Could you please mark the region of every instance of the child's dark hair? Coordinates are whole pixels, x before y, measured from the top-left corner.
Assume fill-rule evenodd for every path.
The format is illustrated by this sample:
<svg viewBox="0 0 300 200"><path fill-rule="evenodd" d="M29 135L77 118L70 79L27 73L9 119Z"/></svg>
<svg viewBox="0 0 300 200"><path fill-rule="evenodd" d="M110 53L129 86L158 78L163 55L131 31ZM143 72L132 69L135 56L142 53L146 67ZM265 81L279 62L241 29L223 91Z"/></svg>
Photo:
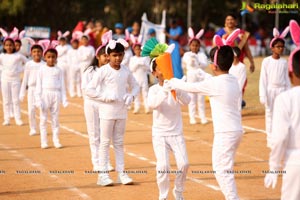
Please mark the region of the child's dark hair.
<svg viewBox="0 0 300 200"><path fill-rule="evenodd" d="M295 53L294 54L292 60L293 73L297 76L296 77L300 78L300 50L299 50Z"/></svg>
<svg viewBox="0 0 300 200"><path fill-rule="evenodd" d="M57 58L58 54L57 50L53 48L48 48L50 49L45 50L44 55L45 56L48 52L53 53L56 55Z"/></svg>
<svg viewBox="0 0 300 200"><path fill-rule="evenodd" d="M237 20L237 16L233 13L228 13L225 18L230 17L228 16L232 17L234 20Z"/></svg>
<svg viewBox="0 0 300 200"><path fill-rule="evenodd" d="M110 49L108 46L107 50L107 54L109 54L113 52L114 53L119 53L124 52L125 48L124 47L121 43L117 42L115 48L114 49Z"/></svg>
<svg viewBox="0 0 300 200"><path fill-rule="evenodd" d="M98 54L96 55L95 56L91 65L92 65L94 70L96 70L96 69L98 65L98 61L97 56L99 56L105 54L105 47L107 46L102 46L96 53ZM84 71L85 71L88 69L86 68Z"/></svg>
<svg viewBox="0 0 300 200"><path fill-rule="evenodd" d="M236 47L232 47L233 53L234 51L234 56L238 57L239 58L241 54L241 49L240 51L239 47L235 46Z"/></svg>
<svg viewBox="0 0 300 200"><path fill-rule="evenodd" d="M11 38L6 38L3 43L3 47L8 40L9 41L13 43L14 45L14 40ZM15 47L14 46L12 54L13 53L17 52L16 51ZM7 53L7 51L3 48L3 53Z"/></svg>
<svg viewBox="0 0 300 200"><path fill-rule="evenodd" d="M17 39L13 42L21 44L22 46L22 43L20 39Z"/></svg>
<svg viewBox="0 0 300 200"><path fill-rule="evenodd" d="M199 39L194 38L190 40L192 41L189 42L189 46L193 41L196 41L200 46L201 44L201 43Z"/></svg>
<svg viewBox="0 0 300 200"><path fill-rule="evenodd" d="M281 43L284 45L285 45L285 43L284 39L280 38L276 38L272 43L271 47L272 46L273 48L276 44Z"/></svg>
<svg viewBox="0 0 300 200"><path fill-rule="evenodd" d="M218 47L214 47L210 52L210 58L213 62L214 58L215 54L216 54L216 50L218 49L217 56L217 63L216 63L221 71L229 71L230 68L233 62L234 56L233 51L231 46L226 45L224 46Z"/></svg>
<svg viewBox="0 0 300 200"><path fill-rule="evenodd" d="M155 72L156 70L157 64L155 59L152 59L150 63L150 66L151 72Z"/></svg>
<svg viewBox="0 0 300 200"><path fill-rule="evenodd" d="M84 35L82 36L82 40L83 38L87 40L89 40L88 36Z"/></svg>
<svg viewBox="0 0 300 200"><path fill-rule="evenodd" d="M37 44L35 44L31 47L31 51L35 49L38 49L42 51L43 53L43 47L42 49L41 45Z"/></svg>

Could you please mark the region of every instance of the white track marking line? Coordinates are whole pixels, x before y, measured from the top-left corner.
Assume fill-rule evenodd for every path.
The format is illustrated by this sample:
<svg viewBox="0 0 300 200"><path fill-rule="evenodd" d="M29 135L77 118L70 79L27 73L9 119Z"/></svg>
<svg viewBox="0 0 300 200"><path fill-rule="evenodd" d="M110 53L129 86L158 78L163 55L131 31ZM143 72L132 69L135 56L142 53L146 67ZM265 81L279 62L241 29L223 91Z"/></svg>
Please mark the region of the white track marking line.
<svg viewBox="0 0 300 200"><path fill-rule="evenodd" d="M88 195L79 190L78 188L71 185L67 183L67 182L55 175L47 173L47 172L43 166L43 165L34 162L29 158L27 157L15 150L7 150L12 148L0 143L0 147L5 149L11 154L15 157L22 158L22 161L33 167L39 171L45 173L43 174L48 174L49 177L53 179L56 179L55 182L59 182L61 184L66 186L68 190L78 195L83 199L92 199Z"/></svg>

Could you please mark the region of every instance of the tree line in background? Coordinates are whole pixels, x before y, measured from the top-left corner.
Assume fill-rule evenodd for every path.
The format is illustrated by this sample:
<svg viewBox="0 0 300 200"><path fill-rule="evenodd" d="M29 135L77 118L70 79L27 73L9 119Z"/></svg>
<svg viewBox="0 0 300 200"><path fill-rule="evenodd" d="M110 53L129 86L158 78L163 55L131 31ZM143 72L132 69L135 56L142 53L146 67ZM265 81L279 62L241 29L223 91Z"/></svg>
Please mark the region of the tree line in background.
<svg viewBox="0 0 300 200"><path fill-rule="evenodd" d="M146 12L150 21L160 23L162 10L167 10L167 19L176 18L181 22L181 26L186 30L187 12L187 5L188 0L155 0L151 1L135 0L67 0L2 0L0 3L0 26L9 30L16 25L20 30L25 26L49 26L53 31L62 30L73 30L78 21L82 20L87 21L92 20L101 19L107 27L112 28L116 22L122 22L125 26L129 26L135 21L139 22L143 13ZM202 28L212 28L223 27L225 15L228 13L234 13L239 15L242 4L241 0L236 1L230 0L204 0L198 1L194 0L192 3L192 25L195 30ZM246 14L243 20L239 16L240 26L245 28L249 31L253 33L261 27L270 32L275 25L275 15L262 11ZM291 18L299 20L300 15L300 11L295 14L284 14L280 15L280 28L284 28L288 23ZM277 1L269 0L260 0L250 1L246 2L272 3ZM297 3L297 0L286 0L280 2L291 3Z"/></svg>

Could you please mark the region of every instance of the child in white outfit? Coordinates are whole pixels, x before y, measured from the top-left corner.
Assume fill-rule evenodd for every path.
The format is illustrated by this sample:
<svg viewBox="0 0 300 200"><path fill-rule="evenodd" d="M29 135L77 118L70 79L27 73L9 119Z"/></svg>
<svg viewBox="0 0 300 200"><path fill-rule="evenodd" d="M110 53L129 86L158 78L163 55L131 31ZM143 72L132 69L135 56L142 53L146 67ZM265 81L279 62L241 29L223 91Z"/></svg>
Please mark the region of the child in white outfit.
<svg viewBox="0 0 300 200"><path fill-rule="evenodd" d="M282 38L278 38L274 40L271 45L272 55L273 56L269 56L263 59L261 68L259 84L259 95L261 104L265 105L265 119L267 138L267 147L271 147L272 144L270 143L272 135L272 120L274 104L275 99L277 95L289 89L290 87L290 81L288 75L288 65L286 59L279 57L283 53L285 42Z"/></svg>
<svg viewBox="0 0 300 200"><path fill-rule="evenodd" d="M28 93L27 97L28 111L29 124L30 130L29 135L32 136L37 134L36 115L35 93L36 83L37 77L41 66L45 65L45 61L42 61L43 49L41 45L37 44L36 44L31 47L31 54L32 60L28 61L25 65L25 69L19 97L21 102L22 100L23 102L26 91L26 87L28 87Z"/></svg>
<svg viewBox="0 0 300 200"><path fill-rule="evenodd" d="M203 81L206 77L203 77L203 71L208 65L207 59L206 55L202 52L200 52L200 41L197 37L192 37L189 42L190 51L185 53L183 56L182 60L182 64L183 68L186 68L187 80L187 82L192 82L190 83ZM190 122L190 124L196 124L196 112L198 106L198 110L199 116L201 120L201 124L205 124L208 122L205 115L205 96L195 93L190 93L191 99L191 101L188 106Z"/></svg>
<svg viewBox="0 0 300 200"><path fill-rule="evenodd" d="M116 170L118 173L118 182L125 184L132 184L133 182L124 171L124 153L123 144L127 114L127 106L131 104L139 91L139 88L132 74L127 67L121 64L124 54L124 46L129 45L124 39L118 39L118 41L110 40L106 48L106 52L109 56L109 63L101 67L93 77L86 89L86 95L94 99L97 99L101 102L100 107L101 112L99 113L100 117L100 126L101 130L100 141L100 172L97 184L104 186L113 185L113 182L110 177L107 169L109 148L110 142L112 139L116 158ZM128 93L126 88L127 83L131 89L131 93Z"/></svg>
<svg viewBox="0 0 300 200"><path fill-rule="evenodd" d="M6 38L3 43L4 49L4 53L0 55L0 65L2 66L1 83L1 87L3 103L4 120L3 125L6 126L10 124L11 101L13 108L14 116L16 124L20 126L23 125L21 118L19 95L20 87L21 83L20 74L23 70L23 65L28 61L24 56L17 52L15 52L14 40L10 38Z"/></svg>
<svg viewBox="0 0 300 200"><path fill-rule="evenodd" d="M90 46L89 43L89 37L85 35L84 34L81 38L81 44L82 44L78 49L78 55L80 67L81 73L82 74L85 69L90 66L93 60L95 55L95 51L94 47Z"/></svg>
<svg viewBox="0 0 300 200"><path fill-rule="evenodd" d="M164 78L154 60L151 63L151 70L153 75L158 79L159 83L152 86L149 91L148 98L148 106L153 109L153 116L152 137L153 147L157 161L156 164L156 174L159 191L159 199L167 199L170 184L169 179L170 168L169 159L169 151L173 151L176 160L177 168L175 186L173 190L173 194L176 199L183 199L182 193L184 190L184 186L186 179L189 164L188 163L188 159L183 132L181 110L181 105L187 105L190 101L190 96L185 92L180 90L176 90L176 100L172 95L171 91L163 87Z"/></svg>
<svg viewBox="0 0 300 200"><path fill-rule="evenodd" d="M237 79L232 75L228 73L233 61L233 52L231 46L225 45L227 46L218 46L212 49L210 53L211 60L215 60L210 66L215 76L201 82L191 83L186 83L177 79L172 78L169 82L172 88L179 89L189 92L201 93L202 95L206 95L210 97L210 101L212 113L214 132L214 137L212 153L213 170L216 172L215 176L220 187L224 195L226 200L237 200L239 199L234 178L233 168L234 164L234 157L240 142L243 135L242 124L241 126L240 99L240 90Z"/></svg>
<svg viewBox="0 0 300 200"><path fill-rule="evenodd" d="M134 56L130 58L129 67L129 68L137 82L140 88L141 94L142 94L145 112L146 114L149 113L149 109L147 103L147 97L149 88L148 83L148 79L147 75L149 70L149 58L147 57L141 57L141 44L136 44L132 46L135 54ZM138 113L140 109L140 103L141 105L140 99L140 95L139 95L135 98L134 103L134 109L133 113Z"/></svg>
<svg viewBox="0 0 300 200"><path fill-rule="evenodd" d="M36 102L36 106L40 108L40 124L41 144L41 148L45 149L48 148L47 133L47 119L48 113L50 110L51 120L51 124L53 136L53 141L55 148L63 148L59 140L59 119L60 102L65 108L68 104L66 97L65 85L64 80L63 72L60 68L56 66L57 52L54 48L50 48L45 51L44 56L45 62L46 60L46 65L41 66L40 70L37 77L36 86L35 98Z"/></svg>

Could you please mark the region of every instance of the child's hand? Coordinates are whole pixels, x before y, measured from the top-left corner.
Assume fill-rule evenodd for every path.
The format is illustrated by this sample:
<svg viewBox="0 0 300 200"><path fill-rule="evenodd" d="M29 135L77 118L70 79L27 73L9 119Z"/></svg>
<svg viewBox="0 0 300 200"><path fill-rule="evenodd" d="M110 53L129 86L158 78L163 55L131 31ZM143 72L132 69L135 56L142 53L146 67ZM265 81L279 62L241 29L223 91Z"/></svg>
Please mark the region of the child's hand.
<svg viewBox="0 0 300 200"><path fill-rule="evenodd" d="M68 101L65 100L62 104L65 109L68 105L69 104Z"/></svg>
<svg viewBox="0 0 300 200"><path fill-rule="evenodd" d="M21 102L23 102L24 98L24 96L19 96L20 103Z"/></svg>
<svg viewBox="0 0 300 200"><path fill-rule="evenodd" d="M173 89L172 86L171 82L168 80L164 80L163 88L165 92L168 92L172 90Z"/></svg>
<svg viewBox="0 0 300 200"><path fill-rule="evenodd" d="M133 95L132 95L128 93L126 93L123 97L123 99L125 103L126 106L128 106L132 103L134 99Z"/></svg>
<svg viewBox="0 0 300 200"><path fill-rule="evenodd" d="M277 182L278 174L275 174L269 173L265 176L264 181L264 186L267 188L269 188L271 185L273 190L276 186Z"/></svg>
<svg viewBox="0 0 300 200"><path fill-rule="evenodd" d="M264 105L266 104L266 98L264 96L260 96L260 103Z"/></svg>

